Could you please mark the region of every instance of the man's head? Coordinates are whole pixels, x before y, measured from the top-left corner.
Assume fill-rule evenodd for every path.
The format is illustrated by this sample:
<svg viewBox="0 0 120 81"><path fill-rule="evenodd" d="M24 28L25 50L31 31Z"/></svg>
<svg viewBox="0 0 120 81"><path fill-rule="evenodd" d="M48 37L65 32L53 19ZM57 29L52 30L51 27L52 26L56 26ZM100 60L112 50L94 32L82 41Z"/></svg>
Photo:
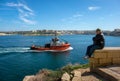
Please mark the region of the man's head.
<svg viewBox="0 0 120 81"><path fill-rule="evenodd" d="M102 30L101 32L101 29L97 28L96 30L96 34L101 34Z"/></svg>

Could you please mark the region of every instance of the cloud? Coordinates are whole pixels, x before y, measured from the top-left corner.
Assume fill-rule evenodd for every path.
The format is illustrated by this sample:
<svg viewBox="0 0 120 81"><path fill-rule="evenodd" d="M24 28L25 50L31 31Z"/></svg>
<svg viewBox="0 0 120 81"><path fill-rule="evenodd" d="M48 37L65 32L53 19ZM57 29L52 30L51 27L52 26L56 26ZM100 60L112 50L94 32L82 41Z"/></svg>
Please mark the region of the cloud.
<svg viewBox="0 0 120 81"><path fill-rule="evenodd" d="M27 5L20 3L14 3L10 2L12 3L7 3L6 6L13 7L23 7L24 9L30 11L30 12L34 11L27 6Z"/></svg>
<svg viewBox="0 0 120 81"><path fill-rule="evenodd" d="M20 16L20 19L25 22L31 24L37 23L36 22L28 19L23 16Z"/></svg>
<svg viewBox="0 0 120 81"><path fill-rule="evenodd" d="M6 3L6 6L15 7L19 6L17 5L19 4L11 3Z"/></svg>
<svg viewBox="0 0 120 81"><path fill-rule="evenodd" d="M92 11L100 9L100 7L96 6L90 6L89 5L88 10Z"/></svg>
<svg viewBox="0 0 120 81"><path fill-rule="evenodd" d="M10 2L12 3L6 3L6 6L10 7L14 7L17 8L17 9L19 13L19 19L25 23L30 24L34 24L37 23L33 20L30 19L34 16L34 14L33 10L26 5L22 3L18 2L20 3L16 3Z"/></svg>
<svg viewBox="0 0 120 81"><path fill-rule="evenodd" d="M72 16L75 17L73 18L84 16L80 14L76 14Z"/></svg>
<svg viewBox="0 0 120 81"><path fill-rule="evenodd" d="M76 14L75 14L70 17L62 19L61 21L65 22L66 21L70 23L74 23L72 22L80 20L83 15L78 13Z"/></svg>

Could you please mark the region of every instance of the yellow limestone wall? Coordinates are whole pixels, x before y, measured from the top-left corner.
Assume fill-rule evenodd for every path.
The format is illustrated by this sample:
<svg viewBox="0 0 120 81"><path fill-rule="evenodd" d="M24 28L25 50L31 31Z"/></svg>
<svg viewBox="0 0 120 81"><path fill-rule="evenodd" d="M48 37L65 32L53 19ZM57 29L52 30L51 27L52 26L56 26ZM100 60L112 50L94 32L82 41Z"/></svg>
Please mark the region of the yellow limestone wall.
<svg viewBox="0 0 120 81"><path fill-rule="evenodd" d="M115 64L119 64L120 66L120 47L105 47L104 49L96 50L95 51L93 55L94 56L90 58L90 69L92 70L96 68L97 67L111 65Z"/></svg>

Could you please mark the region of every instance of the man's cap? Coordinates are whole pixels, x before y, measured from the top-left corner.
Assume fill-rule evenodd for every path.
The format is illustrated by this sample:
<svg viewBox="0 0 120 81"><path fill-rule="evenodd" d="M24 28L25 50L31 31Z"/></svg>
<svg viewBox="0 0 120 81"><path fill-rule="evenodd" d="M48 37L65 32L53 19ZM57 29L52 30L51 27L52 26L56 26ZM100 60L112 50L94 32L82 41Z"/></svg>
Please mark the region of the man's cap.
<svg viewBox="0 0 120 81"><path fill-rule="evenodd" d="M101 33L101 29L97 28L96 31L100 31Z"/></svg>

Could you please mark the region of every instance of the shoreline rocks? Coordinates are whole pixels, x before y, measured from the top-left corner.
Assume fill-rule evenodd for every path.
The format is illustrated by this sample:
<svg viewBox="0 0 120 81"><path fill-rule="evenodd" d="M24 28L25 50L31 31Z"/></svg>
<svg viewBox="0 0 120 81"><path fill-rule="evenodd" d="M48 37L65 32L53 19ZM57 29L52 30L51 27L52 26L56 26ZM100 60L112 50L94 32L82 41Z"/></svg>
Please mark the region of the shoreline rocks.
<svg viewBox="0 0 120 81"><path fill-rule="evenodd" d="M66 71L62 76L61 81L70 81L70 76Z"/></svg>

